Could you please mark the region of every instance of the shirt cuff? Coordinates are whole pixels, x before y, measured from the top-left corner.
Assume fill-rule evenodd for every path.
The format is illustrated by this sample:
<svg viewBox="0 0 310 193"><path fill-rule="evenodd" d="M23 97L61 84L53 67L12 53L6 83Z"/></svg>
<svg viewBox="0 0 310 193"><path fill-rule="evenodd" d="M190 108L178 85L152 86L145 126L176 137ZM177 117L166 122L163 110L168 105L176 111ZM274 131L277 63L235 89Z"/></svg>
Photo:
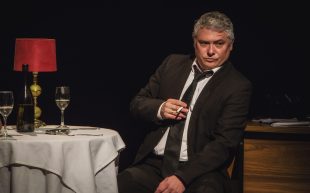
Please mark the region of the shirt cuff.
<svg viewBox="0 0 310 193"><path fill-rule="evenodd" d="M157 113L157 117L159 120L163 120L163 119L160 112L161 112L161 109L163 105L165 102L163 102L160 106Z"/></svg>

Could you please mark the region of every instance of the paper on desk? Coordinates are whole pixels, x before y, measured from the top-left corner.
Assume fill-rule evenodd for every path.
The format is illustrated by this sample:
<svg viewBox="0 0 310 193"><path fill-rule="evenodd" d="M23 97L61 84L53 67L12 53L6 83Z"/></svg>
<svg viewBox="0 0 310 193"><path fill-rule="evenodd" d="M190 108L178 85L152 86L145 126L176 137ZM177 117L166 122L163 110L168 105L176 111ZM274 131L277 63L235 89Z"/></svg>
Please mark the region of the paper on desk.
<svg viewBox="0 0 310 193"><path fill-rule="evenodd" d="M288 122L282 121L284 122L275 122L270 125L273 127L290 127L288 126L295 127L293 126L300 127L310 127L310 121L300 121Z"/></svg>
<svg viewBox="0 0 310 193"><path fill-rule="evenodd" d="M255 122L267 124L271 124L277 122L286 122L284 123L293 122L298 122L298 119L296 118L285 119L273 118L263 118L261 119L254 119L251 121Z"/></svg>

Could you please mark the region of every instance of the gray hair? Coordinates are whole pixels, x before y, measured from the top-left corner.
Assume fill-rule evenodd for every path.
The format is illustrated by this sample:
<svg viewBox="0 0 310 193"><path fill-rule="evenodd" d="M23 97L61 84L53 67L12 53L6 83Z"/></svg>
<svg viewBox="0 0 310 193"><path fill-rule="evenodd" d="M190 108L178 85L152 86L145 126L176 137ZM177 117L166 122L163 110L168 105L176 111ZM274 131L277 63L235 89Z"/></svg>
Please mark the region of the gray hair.
<svg viewBox="0 0 310 193"><path fill-rule="evenodd" d="M227 33L228 37L231 41L234 41L234 38L233 25L230 19L224 14L217 11L212 11L214 12L208 12L204 14L195 22L192 34L193 39L194 38L196 37L199 30L203 28L205 28Z"/></svg>

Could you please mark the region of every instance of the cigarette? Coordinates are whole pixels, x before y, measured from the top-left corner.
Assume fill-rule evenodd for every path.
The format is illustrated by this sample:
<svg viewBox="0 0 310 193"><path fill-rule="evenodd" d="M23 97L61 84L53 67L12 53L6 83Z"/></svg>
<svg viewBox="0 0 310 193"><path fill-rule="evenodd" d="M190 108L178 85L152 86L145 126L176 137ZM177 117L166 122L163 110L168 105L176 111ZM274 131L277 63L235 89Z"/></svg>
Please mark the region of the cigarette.
<svg viewBox="0 0 310 193"><path fill-rule="evenodd" d="M179 107L176 112L179 114L184 107Z"/></svg>

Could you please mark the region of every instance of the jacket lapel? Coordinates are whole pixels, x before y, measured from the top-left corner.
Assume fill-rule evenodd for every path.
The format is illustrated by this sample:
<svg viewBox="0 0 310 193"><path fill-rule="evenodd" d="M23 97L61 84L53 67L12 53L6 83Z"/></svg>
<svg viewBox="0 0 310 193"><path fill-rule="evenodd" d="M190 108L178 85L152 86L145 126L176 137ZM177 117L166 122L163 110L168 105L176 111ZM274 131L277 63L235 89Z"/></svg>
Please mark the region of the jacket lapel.
<svg viewBox="0 0 310 193"><path fill-rule="evenodd" d="M205 103L208 103L208 99L215 88L222 82L226 75L231 69L231 63L227 62L222 66L222 68L217 71L210 80L205 86L199 96L195 104L193 111L191 115L190 121L188 129L188 150L189 156L192 152L191 145L195 135L195 130L199 128L194 128L193 124L190 124L196 122L198 117L199 117L201 110L206 106Z"/></svg>
<svg viewBox="0 0 310 193"><path fill-rule="evenodd" d="M202 104L206 102L209 96L215 88L216 86L220 84L220 82L224 79L226 74L231 68L231 63L227 62L222 66L222 68L217 71L210 80L205 86L197 99L192 115L196 113L195 109L199 109L199 108Z"/></svg>
<svg viewBox="0 0 310 193"><path fill-rule="evenodd" d="M171 88L174 92L173 93L173 98L179 99L182 92L184 86L191 71L192 67L193 59L189 58L184 64L180 65L178 76L177 75L176 80L177 78L175 86Z"/></svg>

